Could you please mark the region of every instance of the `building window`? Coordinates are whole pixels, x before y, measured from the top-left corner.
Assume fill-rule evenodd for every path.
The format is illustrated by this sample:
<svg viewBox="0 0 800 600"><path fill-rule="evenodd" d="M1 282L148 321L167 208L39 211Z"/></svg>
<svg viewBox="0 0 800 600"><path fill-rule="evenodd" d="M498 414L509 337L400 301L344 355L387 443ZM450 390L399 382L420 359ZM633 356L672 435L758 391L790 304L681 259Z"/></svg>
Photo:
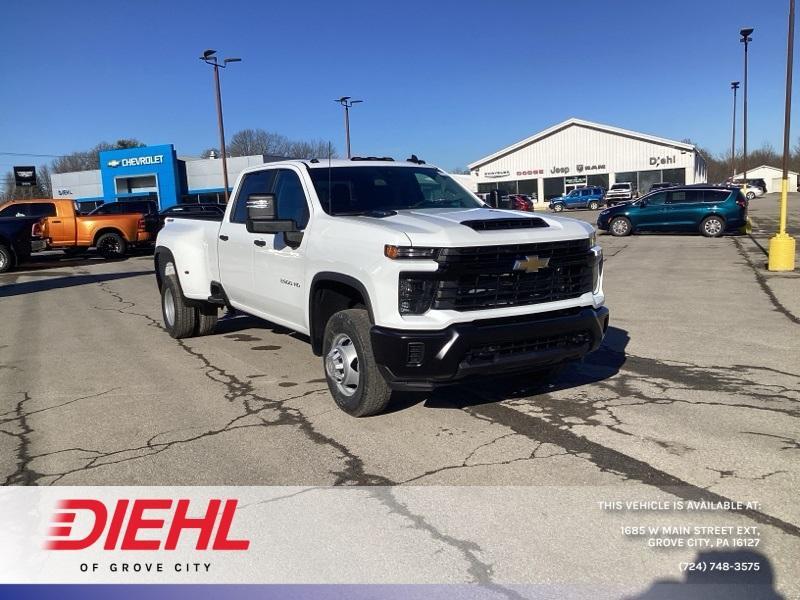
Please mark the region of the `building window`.
<svg viewBox="0 0 800 600"><path fill-rule="evenodd" d="M662 170L649 170L647 171L640 171L638 174L638 191L643 194L648 192L653 184L661 182Z"/></svg>
<svg viewBox="0 0 800 600"><path fill-rule="evenodd" d="M530 195L537 194L538 190L537 181L536 179L527 179L518 181L518 193L523 194Z"/></svg>
<svg viewBox="0 0 800 600"><path fill-rule="evenodd" d="M564 193L564 177L558 177L556 178L545 178L543 189L545 200L560 196Z"/></svg>
<svg viewBox="0 0 800 600"><path fill-rule="evenodd" d="M609 174L598 174L594 175L588 175L588 186L593 187L601 187L605 189L609 188Z"/></svg>
<svg viewBox="0 0 800 600"><path fill-rule="evenodd" d="M673 183L680 185L685 185L685 169L681 168L682 169L666 169L662 171L663 175L663 181Z"/></svg>

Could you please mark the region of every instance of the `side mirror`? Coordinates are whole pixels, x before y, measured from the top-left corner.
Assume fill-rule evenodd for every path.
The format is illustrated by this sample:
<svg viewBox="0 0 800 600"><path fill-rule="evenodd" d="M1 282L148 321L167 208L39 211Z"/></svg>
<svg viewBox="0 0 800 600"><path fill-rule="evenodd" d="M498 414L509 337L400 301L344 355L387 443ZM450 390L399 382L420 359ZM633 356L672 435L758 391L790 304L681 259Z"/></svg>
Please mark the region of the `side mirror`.
<svg viewBox="0 0 800 600"><path fill-rule="evenodd" d="M246 228L248 232L255 233L276 233L297 231L296 223L290 219L276 219L276 198L274 194L250 194L247 199L247 213Z"/></svg>

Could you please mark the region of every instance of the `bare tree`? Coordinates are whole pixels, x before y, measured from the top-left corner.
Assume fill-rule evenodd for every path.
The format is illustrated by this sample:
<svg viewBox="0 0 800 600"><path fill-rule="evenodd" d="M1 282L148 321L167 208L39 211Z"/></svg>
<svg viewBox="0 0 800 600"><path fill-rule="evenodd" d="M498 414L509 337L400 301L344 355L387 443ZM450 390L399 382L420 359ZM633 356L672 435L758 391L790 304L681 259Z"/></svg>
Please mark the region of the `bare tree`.
<svg viewBox="0 0 800 600"><path fill-rule="evenodd" d="M231 138L226 148L227 154L231 156L263 155L282 156L294 158L323 158L328 156L329 142L324 140L292 140L281 134L256 128L257 129L246 129L236 132ZM331 145L331 157L338 157L335 148Z"/></svg>
<svg viewBox="0 0 800 600"><path fill-rule="evenodd" d="M72 172L99 169L99 153L104 151L145 146L142 142L134 138L123 138L114 143L100 142L90 150L74 152L56 159L52 163L52 172L57 173Z"/></svg>

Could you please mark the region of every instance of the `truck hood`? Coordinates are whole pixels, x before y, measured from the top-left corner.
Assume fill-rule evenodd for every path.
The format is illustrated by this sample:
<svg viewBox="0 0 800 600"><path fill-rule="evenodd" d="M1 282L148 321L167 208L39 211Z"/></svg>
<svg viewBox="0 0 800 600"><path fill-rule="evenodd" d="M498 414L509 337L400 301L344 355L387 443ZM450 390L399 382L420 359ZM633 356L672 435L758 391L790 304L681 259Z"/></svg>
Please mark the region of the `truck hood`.
<svg viewBox="0 0 800 600"><path fill-rule="evenodd" d="M486 208L463 209L457 208L443 208L445 209L405 210L398 211L396 215L380 218L363 216L351 217L375 227L382 227L397 233L405 233L413 246L454 247L527 243L584 238L594 231L593 225L574 219L554 217L540 213L534 213ZM466 221L483 221L517 219L529 219L533 217L540 218L546 223L547 227L477 231L471 227L462 223Z"/></svg>

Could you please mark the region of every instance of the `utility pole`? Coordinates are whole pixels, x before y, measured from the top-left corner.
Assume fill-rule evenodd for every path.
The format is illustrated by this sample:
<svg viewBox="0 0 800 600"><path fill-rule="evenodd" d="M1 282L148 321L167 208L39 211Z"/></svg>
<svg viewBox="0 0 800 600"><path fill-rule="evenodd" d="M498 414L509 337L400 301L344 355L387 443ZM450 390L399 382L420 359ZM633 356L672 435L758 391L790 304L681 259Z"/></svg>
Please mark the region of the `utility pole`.
<svg viewBox="0 0 800 600"><path fill-rule="evenodd" d="M768 270L773 271L793 271L795 267L795 256L796 240L786 233L788 196L788 171L792 77L793 65L793 50L795 7L795 0L789 0L789 15L787 49L787 59L783 148L782 167L782 179L780 205L779 232L769 240L769 249Z"/></svg>
<svg viewBox="0 0 800 600"><path fill-rule="evenodd" d="M737 91L741 82L735 81L731 83L731 88L733 91L733 108L732 131L731 161L732 177L734 179L736 174L735 165L735 150L736 128L736 119L737 97Z"/></svg>

